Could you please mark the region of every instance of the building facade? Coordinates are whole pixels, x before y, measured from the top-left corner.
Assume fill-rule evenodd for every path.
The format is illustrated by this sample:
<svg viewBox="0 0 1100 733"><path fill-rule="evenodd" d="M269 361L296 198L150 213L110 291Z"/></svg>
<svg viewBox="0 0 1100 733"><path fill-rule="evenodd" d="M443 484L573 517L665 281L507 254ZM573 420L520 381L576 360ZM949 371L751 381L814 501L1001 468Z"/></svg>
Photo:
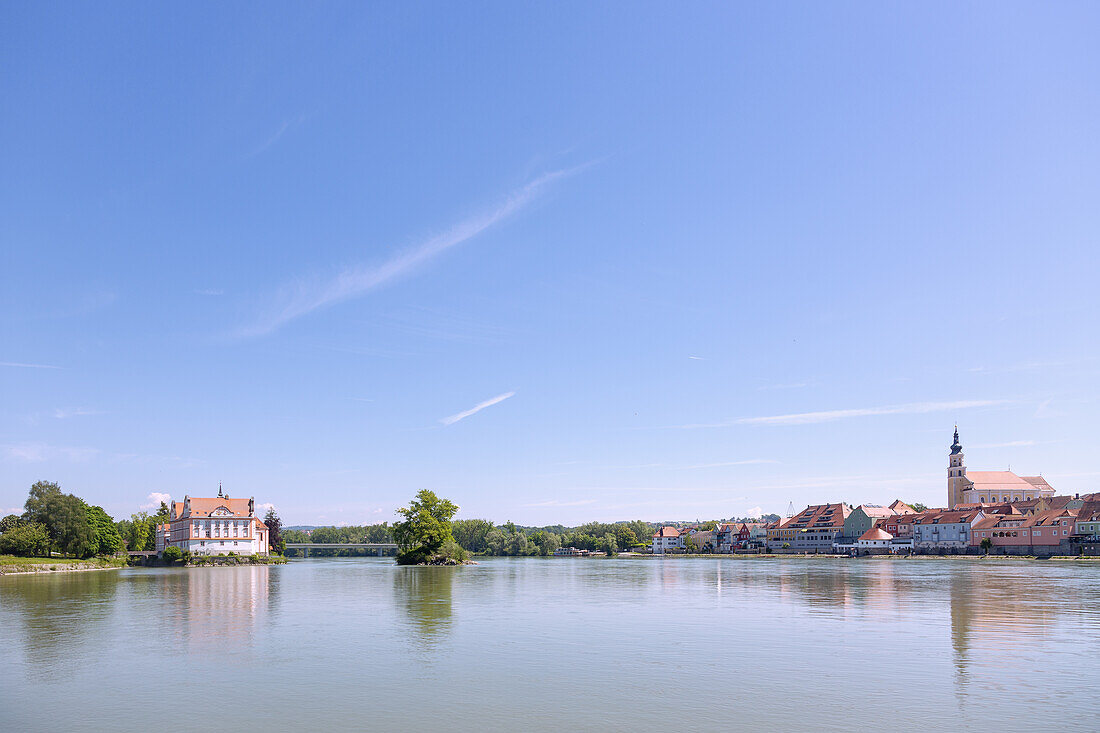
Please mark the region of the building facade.
<svg viewBox="0 0 1100 733"><path fill-rule="evenodd" d="M1010 471L980 471L969 472L966 467L956 425L953 443L950 448L948 475L948 509L953 509L962 505L975 505L1020 502L1053 497L1056 490L1041 476L1019 476Z"/></svg>
<svg viewBox="0 0 1100 733"><path fill-rule="evenodd" d="M235 499L223 494L219 486L219 495L213 498L204 498L185 496L182 502L173 502L165 546L175 546L194 555L213 555L233 553L240 555L269 554L268 528L256 514L254 498L244 499Z"/></svg>
<svg viewBox="0 0 1100 733"><path fill-rule="evenodd" d="M680 530L670 526L665 526L653 535L652 550L653 554L662 554L668 551L684 549L684 542Z"/></svg>
<svg viewBox="0 0 1100 733"><path fill-rule="evenodd" d="M916 552L965 552L971 545L972 528L974 523L986 515L979 509L961 511L945 511L929 512L915 515L911 526L913 547Z"/></svg>
<svg viewBox="0 0 1100 733"><path fill-rule="evenodd" d="M844 523L852 511L849 505L842 503L820 505L811 505L798 514L783 521L776 527L767 529L767 545L770 550L806 553L832 553L834 543L844 530Z"/></svg>

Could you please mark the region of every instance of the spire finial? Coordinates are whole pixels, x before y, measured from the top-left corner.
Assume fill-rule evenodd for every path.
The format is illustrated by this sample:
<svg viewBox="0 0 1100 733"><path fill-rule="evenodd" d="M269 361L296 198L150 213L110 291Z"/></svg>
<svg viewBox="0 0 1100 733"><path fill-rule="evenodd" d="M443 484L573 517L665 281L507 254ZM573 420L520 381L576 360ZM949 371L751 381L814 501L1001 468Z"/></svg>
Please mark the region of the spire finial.
<svg viewBox="0 0 1100 733"><path fill-rule="evenodd" d="M219 488L218 497L221 498L223 497L222 486L222 484L219 480Z"/></svg>
<svg viewBox="0 0 1100 733"><path fill-rule="evenodd" d="M961 453L962 449L959 439L958 429L956 423L954 433L954 440L951 446L951 454L954 455Z"/></svg>

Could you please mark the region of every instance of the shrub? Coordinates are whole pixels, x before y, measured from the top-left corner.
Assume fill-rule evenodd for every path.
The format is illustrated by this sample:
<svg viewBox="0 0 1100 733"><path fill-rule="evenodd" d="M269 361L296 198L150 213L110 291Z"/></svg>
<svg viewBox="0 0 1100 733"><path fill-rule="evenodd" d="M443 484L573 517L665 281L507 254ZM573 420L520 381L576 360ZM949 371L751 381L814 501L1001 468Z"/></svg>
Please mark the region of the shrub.
<svg viewBox="0 0 1100 733"><path fill-rule="evenodd" d="M167 546L162 553L164 560L170 563L179 562L183 556L182 550L176 546Z"/></svg>
<svg viewBox="0 0 1100 733"><path fill-rule="evenodd" d="M0 554L8 554L20 556L29 556L48 555L49 539L45 526L39 523L31 522L21 524L6 531L0 536Z"/></svg>

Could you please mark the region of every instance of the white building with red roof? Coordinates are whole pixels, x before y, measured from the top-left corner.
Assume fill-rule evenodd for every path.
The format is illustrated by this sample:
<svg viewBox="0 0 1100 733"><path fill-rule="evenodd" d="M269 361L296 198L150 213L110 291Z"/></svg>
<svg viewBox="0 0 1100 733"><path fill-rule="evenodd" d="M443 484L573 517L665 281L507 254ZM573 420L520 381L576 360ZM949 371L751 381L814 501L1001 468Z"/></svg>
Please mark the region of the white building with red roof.
<svg viewBox="0 0 1100 733"><path fill-rule="evenodd" d="M178 547L195 555L213 555L233 553L238 555L269 554L268 528L256 514L254 498L236 499L223 494L220 485L218 497L204 498L185 496L183 501L172 504L166 545Z"/></svg>
<svg viewBox="0 0 1100 733"><path fill-rule="evenodd" d="M669 550L681 550L685 547L682 533L674 527L670 526L665 526L653 535L652 550L654 554L662 554Z"/></svg>

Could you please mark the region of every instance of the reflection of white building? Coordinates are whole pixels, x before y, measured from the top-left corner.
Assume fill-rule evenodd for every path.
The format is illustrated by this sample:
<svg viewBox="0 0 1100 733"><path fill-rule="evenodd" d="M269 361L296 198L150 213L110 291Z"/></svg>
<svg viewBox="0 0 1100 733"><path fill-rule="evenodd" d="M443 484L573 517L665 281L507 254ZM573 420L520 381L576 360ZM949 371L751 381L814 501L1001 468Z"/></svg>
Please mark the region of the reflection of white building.
<svg viewBox="0 0 1100 733"><path fill-rule="evenodd" d="M214 498L193 498L186 495L183 502L173 502L166 544L195 554L212 555L234 553L240 555L265 554L269 553L268 528L255 514L255 499L232 499L219 489L219 495Z"/></svg>
<svg viewBox="0 0 1100 733"><path fill-rule="evenodd" d="M965 465L957 428L956 428L949 461L948 478L948 509L967 504L985 504L1018 502L1051 497L1055 494L1054 488L1049 485L1042 476L1019 476L1009 471L968 471Z"/></svg>

